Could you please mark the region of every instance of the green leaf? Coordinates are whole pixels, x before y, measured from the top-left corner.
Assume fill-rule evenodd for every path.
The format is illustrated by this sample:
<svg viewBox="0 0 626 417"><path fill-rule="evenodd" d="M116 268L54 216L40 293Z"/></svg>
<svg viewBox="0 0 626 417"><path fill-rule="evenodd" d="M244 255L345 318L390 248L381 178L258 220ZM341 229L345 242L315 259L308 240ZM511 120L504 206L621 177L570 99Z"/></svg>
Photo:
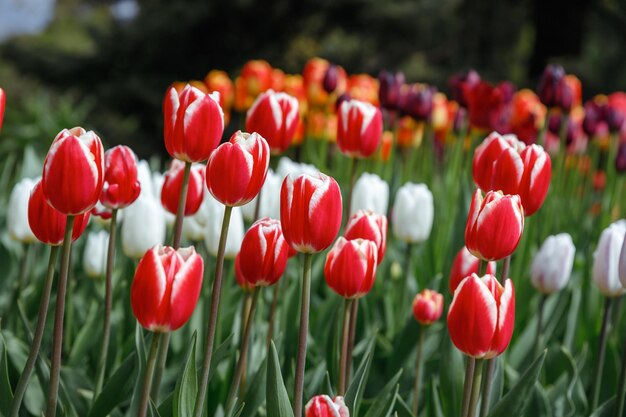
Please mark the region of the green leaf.
<svg viewBox="0 0 626 417"><path fill-rule="evenodd" d="M353 377L353 379L345 394L345 402L347 407L354 415L358 415L358 412L365 388L371 365L374 351L375 339L373 336L367 347L362 360L356 372Z"/></svg>
<svg viewBox="0 0 626 417"><path fill-rule="evenodd" d="M95 402L87 417L106 417L118 405L126 399L131 392L132 382L141 378L133 372L137 370L136 361L137 363L137 354L133 351L113 373L108 380L102 391Z"/></svg>
<svg viewBox="0 0 626 417"><path fill-rule="evenodd" d="M294 417L294 413L291 406L287 392L285 387L280 369L280 365L276 348L272 341L268 360L267 373L266 399L267 405L267 415L274 417Z"/></svg>
<svg viewBox="0 0 626 417"><path fill-rule="evenodd" d="M3 401L0 401L0 411L5 415L9 415L11 404L13 400L13 394L9 380L7 352L4 338L0 332L0 397Z"/></svg>
<svg viewBox="0 0 626 417"><path fill-rule="evenodd" d="M598 407L589 417L613 417L615 413L615 407L617 398L614 396Z"/></svg>
<svg viewBox="0 0 626 417"><path fill-rule="evenodd" d="M240 417L253 417L257 415L257 411L265 398L264 387L266 386L267 368L267 359L262 362L260 367L250 382L244 396L243 400L244 406L242 411Z"/></svg>
<svg viewBox="0 0 626 417"><path fill-rule="evenodd" d="M183 370L177 380L174 392L173 401L173 405L174 417L187 417L192 415L194 410L195 400L198 392L196 366L196 344L197 332L194 332L191 339L191 343L187 353L187 359Z"/></svg>
<svg viewBox="0 0 626 417"><path fill-rule="evenodd" d="M135 383L130 407L126 415L133 417L138 414L139 404L143 382L146 364L146 353L143 332L141 325L137 322L135 333L135 343L138 361L137 359L136 365L137 373L136 371L137 378Z"/></svg>
<svg viewBox="0 0 626 417"><path fill-rule="evenodd" d="M403 371L401 368L392 379L385 385L377 397L373 400L373 404L372 406L365 415L365 417L385 417L389 415L394 407L398 390L398 382Z"/></svg>
<svg viewBox="0 0 626 417"><path fill-rule="evenodd" d="M524 411L531 397L534 385L537 381L546 356L546 350L540 356L536 358L512 388L492 410L489 414L489 417L521 417L525 416Z"/></svg>
<svg viewBox="0 0 626 417"><path fill-rule="evenodd" d="M102 319L102 313L98 311L98 302L92 302L84 325L79 332L75 340L72 344L71 352L70 353L68 363L69 366L77 366L84 357L86 353L90 351L98 339L94 337L94 328L98 328L99 324Z"/></svg>
<svg viewBox="0 0 626 417"><path fill-rule="evenodd" d="M405 402L399 394L397 394L396 397L396 413L397 417L415 417L412 412L409 406Z"/></svg>

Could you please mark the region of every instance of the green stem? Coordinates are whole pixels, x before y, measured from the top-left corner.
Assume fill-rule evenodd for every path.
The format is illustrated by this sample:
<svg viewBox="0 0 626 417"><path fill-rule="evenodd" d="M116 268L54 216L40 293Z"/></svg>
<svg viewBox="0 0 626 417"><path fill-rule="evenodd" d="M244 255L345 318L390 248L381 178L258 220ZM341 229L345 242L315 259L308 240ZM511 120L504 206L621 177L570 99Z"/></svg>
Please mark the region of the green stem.
<svg viewBox="0 0 626 417"><path fill-rule="evenodd" d="M487 269L488 263L488 262L482 259L479 259L478 269L478 273L479 277L481 277L485 275Z"/></svg>
<svg viewBox="0 0 626 417"><path fill-rule="evenodd" d="M232 206L225 206L217 257L216 266L211 299L211 305L207 330L207 334L203 359L203 364L200 382L198 392L195 403L193 417L201 417L207 392L207 389L214 343L222 282L222 277L226 242L232 210Z"/></svg>
<svg viewBox="0 0 626 417"><path fill-rule="evenodd" d="M476 365L474 372L472 386L472 391L470 399L468 413L468 417L475 417L476 415L481 383L482 375L482 369L484 360L478 359Z"/></svg>
<svg viewBox="0 0 626 417"><path fill-rule="evenodd" d="M592 380L594 385L593 391L592 402L590 411L592 412L596 410L599 402L601 383L605 356L607 337L612 306L612 298L606 296L604 312L599 340L599 344L598 353L594 377Z"/></svg>
<svg viewBox="0 0 626 417"><path fill-rule="evenodd" d="M410 298L408 289L409 285L409 281L411 278L411 254L413 247L412 243L407 243L405 250L404 266L403 271L404 275L404 279L402 283L402 288L400 289L401 299L400 307L401 309L399 316L398 324L400 327L404 325L405 321L406 314L409 307ZM418 287L419 290L419 284Z"/></svg>
<svg viewBox="0 0 626 417"><path fill-rule="evenodd" d="M66 218L66 224L63 245L60 272L57 287L57 299L56 303L52 355L50 373L50 380L47 401L46 417L55 417L56 413L61 364L61 360L63 341L63 327L65 308L65 299L67 287L72 241L72 234L75 216L69 215Z"/></svg>
<svg viewBox="0 0 626 417"><path fill-rule="evenodd" d="M468 357L467 359L465 377L464 381L464 385L462 405L461 417L466 417L468 413L470 400L471 395L472 391L473 380L475 371L476 359L472 357Z"/></svg>
<svg viewBox="0 0 626 417"><path fill-rule="evenodd" d="M423 347L426 330L426 326L420 326L420 333L417 351L416 357L415 368L414 392L413 403L413 415L416 416L418 415L419 400L419 395L421 376L421 367Z"/></svg>
<svg viewBox="0 0 626 417"><path fill-rule="evenodd" d="M41 298L36 328L26 364L15 389L14 398L11 407L9 417L18 417L22 400L28 384L29 379L32 374L39 352L44 331L54 275L56 259L57 258L58 246L51 246L47 273Z"/></svg>
<svg viewBox="0 0 626 417"><path fill-rule="evenodd" d="M110 320L112 305L112 278L115 259L116 227L118 209L113 209L111 214L108 246L105 281L105 297L103 327L103 336L98 369L96 379L96 384L93 396L94 403L103 386L107 360L110 337Z"/></svg>
<svg viewBox="0 0 626 417"><path fill-rule="evenodd" d="M294 390L294 417L301 417L303 414L303 400L304 378L305 367L307 348L307 342L309 318L310 298L312 253L304 253L303 281L300 323L298 345Z"/></svg>
<svg viewBox="0 0 626 417"><path fill-rule="evenodd" d="M186 202L188 190L192 162L185 162L183 178L178 204L174 228L172 247L177 250L180 247L183 222L185 215ZM171 336L171 332L167 332L161 338L158 355L151 395L156 403L158 400L159 392L167 358Z"/></svg>
<svg viewBox="0 0 626 417"><path fill-rule="evenodd" d="M345 301L343 322L342 327L342 341L340 354L339 375L339 390L338 395L345 396L346 386L346 372L347 362L350 331L350 318L352 307L354 300L352 299L346 299Z"/></svg>
<svg viewBox="0 0 626 417"><path fill-rule="evenodd" d="M359 305L358 299L352 303L350 317L349 336L348 353L346 357L347 361L345 371L345 383L347 388L350 384L352 364L352 352L354 347L355 341L356 324L358 319L358 303Z"/></svg>
<svg viewBox="0 0 626 417"><path fill-rule="evenodd" d="M269 354L271 341L273 336L274 323L278 299L280 281L274 285L272 297L272 301L270 309L270 313L269 315L268 322L267 343L266 341L268 355Z"/></svg>
<svg viewBox="0 0 626 417"><path fill-rule="evenodd" d="M622 364L620 373L618 389L617 394L617 400L618 398L615 417L622 417L624 408L626 392L626 341L624 344L624 349L622 359Z"/></svg>
<svg viewBox="0 0 626 417"><path fill-rule="evenodd" d="M146 365L143 387L141 394L138 412L138 417L144 417L147 415L148 403L149 403L152 380L158 351L159 341L161 337L161 332L155 332L153 334Z"/></svg>
<svg viewBox="0 0 626 417"><path fill-rule="evenodd" d="M483 384L483 389L482 400L480 410L480 417L486 417L489 411L491 394L491 390L496 362L499 358L495 357L487 360L487 367L485 375L485 380Z"/></svg>
<svg viewBox="0 0 626 417"><path fill-rule="evenodd" d="M240 382L245 370L247 353L248 349L251 329L259 294L261 287L256 287L252 296L247 317L245 321L245 327L240 344L240 354L234 376L232 381L227 399L226 406L227 415L230 415L230 411L234 405L239 389Z"/></svg>
<svg viewBox="0 0 626 417"><path fill-rule="evenodd" d="M355 182L357 170L358 160L356 157L351 157L350 179L346 207L347 211L345 216L346 224L349 219L351 214L352 204L352 198L353 190Z"/></svg>
<svg viewBox="0 0 626 417"><path fill-rule="evenodd" d="M542 347L542 341L543 319L545 303L547 299L547 295L542 293L539 301L538 308L538 315L536 332L535 339L534 348L533 352L536 357L540 352Z"/></svg>

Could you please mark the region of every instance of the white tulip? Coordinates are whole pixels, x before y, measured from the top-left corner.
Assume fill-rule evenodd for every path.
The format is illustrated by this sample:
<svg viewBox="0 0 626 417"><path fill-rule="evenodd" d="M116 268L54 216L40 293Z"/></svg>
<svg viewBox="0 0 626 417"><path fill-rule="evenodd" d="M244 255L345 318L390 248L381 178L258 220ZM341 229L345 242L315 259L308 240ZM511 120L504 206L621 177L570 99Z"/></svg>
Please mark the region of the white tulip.
<svg viewBox="0 0 626 417"><path fill-rule="evenodd" d="M623 286L626 287L626 234L625 234L620 256L619 261L619 265L618 269L620 280Z"/></svg>
<svg viewBox="0 0 626 417"><path fill-rule="evenodd" d="M175 222L176 216L168 211L162 206L161 201L161 193L163 185L165 178L164 174L155 171L152 175L152 179L156 201L158 201L161 208L163 212L163 216L166 222L167 226L172 227Z"/></svg>
<svg viewBox="0 0 626 417"><path fill-rule="evenodd" d="M545 294L550 294L562 290L567 284L570 278L576 250L570 235L566 233L562 233L557 235L548 236L535 256L531 268L531 281L534 287L539 291Z"/></svg>
<svg viewBox="0 0 626 417"><path fill-rule="evenodd" d="M163 244L166 236L166 227L163 207L159 201L146 195L141 195L135 202L125 209L124 220L121 227L121 232L122 248L125 255L135 259L140 259L145 253L149 249L158 244Z"/></svg>
<svg viewBox="0 0 626 417"><path fill-rule="evenodd" d="M319 173L319 170L313 165L295 162L286 157L281 157L278 164L276 171L282 182L286 176L292 173L296 174L296 176L303 174L307 174L315 176Z"/></svg>
<svg viewBox="0 0 626 417"><path fill-rule="evenodd" d="M151 197L156 198L157 194L155 190L152 171L149 164L147 160L140 160L137 164L137 177L140 183L141 187L140 195L147 195Z"/></svg>
<svg viewBox="0 0 626 417"><path fill-rule="evenodd" d="M275 219L280 219L280 192L283 178L269 169L267 175L265 182L261 190L260 195L261 205L259 209L259 218L269 217ZM242 210L244 218L249 221L255 221L254 217L257 204L259 200L258 195L250 202L242 207Z"/></svg>
<svg viewBox="0 0 626 417"><path fill-rule="evenodd" d="M616 297L626 292L626 288L620 280L618 274L618 266L621 250L626 233L626 220L622 220L613 223L602 232L598 245L594 254L593 275L593 279L602 294L607 297Z"/></svg>
<svg viewBox="0 0 626 417"><path fill-rule="evenodd" d="M217 256L218 248L224 214L224 205L219 202L209 193L205 198L209 214L208 218L209 220L206 226L205 244L208 251L212 256ZM233 207L230 220L228 234L226 242L225 253L226 258L234 258L240 249L244 234L244 225L242 212L240 207Z"/></svg>
<svg viewBox="0 0 626 417"><path fill-rule="evenodd" d="M358 179L355 184L352 192L351 209L351 215L360 210L372 211L379 214L385 215L387 214L389 195L389 187L386 181L382 180L378 175L364 172Z"/></svg>
<svg viewBox="0 0 626 417"><path fill-rule="evenodd" d="M426 241L430 234L432 228L434 213L433 195L425 184L420 184L408 183L400 187L396 195L393 207L392 216L392 223L394 235L399 239L407 243L420 243Z"/></svg>
<svg viewBox="0 0 626 417"><path fill-rule="evenodd" d="M38 179L24 178L14 186L9 199L6 220L10 237L15 240L24 243L32 243L37 241L30 227L28 219L28 205L30 197L30 193L38 181Z"/></svg>
<svg viewBox="0 0 626 417"><path fill-rule="evenodd" d="M91 277L101 277L105 275L106 271L106 265L109 237L109 233L105 230L101 230L97 232L89 232L87 238L83 254L83 267L87 275Z"/></svg>

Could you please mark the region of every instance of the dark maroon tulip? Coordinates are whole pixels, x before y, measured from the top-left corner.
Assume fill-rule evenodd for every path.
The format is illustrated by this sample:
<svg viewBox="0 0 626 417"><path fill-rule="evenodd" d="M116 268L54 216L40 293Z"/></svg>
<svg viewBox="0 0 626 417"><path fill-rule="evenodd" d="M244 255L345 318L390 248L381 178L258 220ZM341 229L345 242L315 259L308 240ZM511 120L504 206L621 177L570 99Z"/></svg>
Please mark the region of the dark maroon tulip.
<svg viewBox="0 0 626 417"><path fill-rule="evenodd" d="M407 94L404 111L407 114L417 120L429 120L433 106L433 97L437 90L434 87L423 84L413 84Z"/></svg>
<svg viewBox="0 0 626 417"><path fill-rule="evenodd" d="M618 172L622 173L626 172L626 142L623 141L619 144L615 162L615 167Z"/></svg>
<svg viewBox="0 0 626 417"><path fill-rule="evenodd" d="M557 94L557 90L562 82L562 80L565 76L565 72L563 67L559 65L549 64L545 69L540 79L537 93L542 103L548 107L558 107Z"/></svg>
<svg viewBox="0 0 626 417"><path fill-rule="evenodd" d="M326 92L330 94L335 91L338 85L339 75L339 70L337 66L338 65L330 64L325 74L323 81L323 87Z"/></svg>
<svg viewBox="0 0 626 417"><path fill-rule="evenodd" d="M457 73L450 78L449 82L452 98L458 103L461 108L467 108L468 104L468 92L481 81L480 75L475 70L471 69L466 72Z"/></svg>
<svg viewBox="0 0 626 417"><path fill-rule="evenodd" d="M405 78L402 72L394 73L384 70L379 75L379 99L381 107L388 110L395 110L399 109L401 90L405 82Z"/></svg>

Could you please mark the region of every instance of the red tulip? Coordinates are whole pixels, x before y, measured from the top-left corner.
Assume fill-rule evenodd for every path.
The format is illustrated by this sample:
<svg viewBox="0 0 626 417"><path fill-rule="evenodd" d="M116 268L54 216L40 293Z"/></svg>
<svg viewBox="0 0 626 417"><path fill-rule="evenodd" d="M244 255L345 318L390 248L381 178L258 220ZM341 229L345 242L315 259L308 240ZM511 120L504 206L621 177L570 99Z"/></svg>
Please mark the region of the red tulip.
<svg viewBox="0 0 626 417"><path fill-rule="evenodd" d="M320 173L315 176L304 174L297 177L291 174L284 179L281 189L281 201L280 212L282 229L286 241L299 252L314 253L324 250L333 242L340 228L342 216L342 200L339 186L333 178Z"/></svg>
<svg viewBox="0 0 626 417"><path fill-rule="evenodd" d="M282 275L285 269L288 257L288 246L283 236L280 221L268 218L264 218L254 223L244 236L238 256L240 257L240 266L242 275L248 283L253 286L267 286L275 284Z"/></svg>
<svg viewBox="0 0 626 417"><path fill-rule="evenodd" d="M483 199L482 192L479 188L475 193L471 204L465 231L465 239L468 250L475 256L485 260L499 260L511 255L520 241L524 226L524 211L518 195L504 195L500 192L489 191Z"/></svg>
<svg viewBox="0 0 626 417"><path fill-rule="evenodd" d="M549 156L541 146L537 145L532 145L525 148L520 154L524 167L524 171L517 194L519 194L524 210L525 215L529 216L536 212L542 205L547 195L551 178L551 160Z"/></svg>
<svg viewBox="0 0 626 417"><path fill-rule="evenodd" d="M67 216L54 209L46 200L43 193L42 183L40 180L34 187L30 195L28 206L28 219L31 230L37 239L43 243L50 245L56 246L63 243ZM82 235L89 221L90 216L90 212L86 212L75 216L74 224L72 234L73 241Z"/></svg>
<svg viewBox="0 0 626 417"><path fill-rule="evenodd" d="M269 148L266 140L257 133L245 133L238 131L232 135L230 141L219 146L209 159L206 172L206 183L209 190L214 197L224 205L233 206L240 206L246 204L256 197L265 181L269 166Z"/></svg>
<svg viewBox="0 0 626 417"><path fill-rule="evenodd" d="M463 246L456 255L454 259L450 273L449 282L449 291L453 294L461 281L473 273L478 273L479 259L473 255L468 251L467 247ZM495 275L496 271L496 262L488 262L486 273L489 274Z"/></svg>
<svg viewBox="0 0 626 417"><path fill-rule="evenodd" d="M337 144L342 153L352 157L365 158L371 156L377 149L382 137L382 114L379 108L369 103L357 100L350 99L342 102L338 109L337 132Z"/></svg>
<svg viewBox="0 0 626 417"><path fill-rule="evenodd" d="M416 295L413 302L413 314L416 321L423 325L429 325L437 321L440 317L442 315L444 302L443 295L433 290L425 289Z"/></svg>
<svg viewBox="0 0 626 417"><path fill-rule="evenodd" d="M240 257L241 252L238 252L235 258L235 278L236 282L241 289L246 292L252 292L255 286L248 282L248 280L243 274L241 267L241 255Z"/></svg>
<svg viewBox="0 0 626 417"><path fill-rule="evenodd" d="M514 329L515 307L515 300L513 283L510 279L506 280L503 288L494 276L488 274L481 278L474 273L461 282L456 290L448 312L447 320L450 337L457 348L468 356L488 359L499 355L505 350L509 343Z"/></svg>
<svg viewBox="0 0 626 417"><path fill-rule="evenodd" d="M131 288L131 304L133 313L141 325L149 331L160 332L169 332L177 329L186 323L193 312L200 294L203 276L203 260L195 251L194 247L175 249L158 245L146 252L137 267Z"/></svg>
<svg viewBox="0 0 626 417"><path fill-rule="evenodd" d="M137 159L133 151L128 146L120 145L108 150L105 154L104 185L100 200L106 207L115 209L127 207L138 198L141 188L140 184L137 177Z"/></svg>
<svg viewBox="0 0 626 417"><path fill-rule="evenodd" d="M343 397L338 396L333 399L326 395L319 395L312 398L305 406L305 417L349 417L349 411L346 405L345 405Z"/></svg>
<svg viewBox="0 0 626 417"><path fill-rule="evenodd" d="M345 298L359 298L368 293L371 289L374 283L377 263L377 255L378 249L376 245L373 241L361 239L347 240L343 237L340 237L328 254L324 269L324 273L327 284L338 294Z"/></svg>
<svg viewBox="0 0 626 417"><path fill-rule="evenodd" d="M174 86L169 88L163 102L165 144L168 152L173 158L188 162L199 162L207 160L220 141L224 130L224 115L219 102L219 93L206 94L197 88L188 85L179 93Z"/></svg>
<svg viewBox="0 0 626 417"><path fill-rule="evenodd" d="M378 264L382 263L386 248L387 224L387 220L386 216L375 213L371 211L360 210L351 216L347 223L344 235L346 239L350 240L359 238L373 241L376 245L378 249L377 256Z"/></svg>
<svg viewBox="0 0 626 417"><path fill-rule="evenodd" d="M177 213L180 195L183 183L185 163L179 160L173 159L169 169L165 174L161 194L161 202L168 212L175 214ZM205 166L201 164L196 164L191 167L189 182L184 213L186 217L194 214L198 211L203 200L204 184L204 176Z"/></svg>
<svg viewBox="0 0 626 417"><path fill-rule="evenodd" d="M4 91L1 87L0 90L0 132L2 128L6 102L6 96Z"/></svg>
<svg viewBox="0 0 626 417"><path fill-rule="evenodd" d="M297 98L285 93L277 93L272 90L268 90L259 96L247 113L246 120L246 130L250 132L256 132L266 139L273 154L279 154L285 151L292 143L299 121L299 104Z"/></svg>
<svg viewBox="0 0 626 417"><path fill-rule="evenodd" d="M43 192L50 205L63 214L68 215L75 215L84 213L92 209L98 201L103 188L104 176L104 161L102 144L99 137L92 131L87 132L78 126L69 130L65 129L59 133L54 140L46 157L43 168L42 181Z"/></svg>

